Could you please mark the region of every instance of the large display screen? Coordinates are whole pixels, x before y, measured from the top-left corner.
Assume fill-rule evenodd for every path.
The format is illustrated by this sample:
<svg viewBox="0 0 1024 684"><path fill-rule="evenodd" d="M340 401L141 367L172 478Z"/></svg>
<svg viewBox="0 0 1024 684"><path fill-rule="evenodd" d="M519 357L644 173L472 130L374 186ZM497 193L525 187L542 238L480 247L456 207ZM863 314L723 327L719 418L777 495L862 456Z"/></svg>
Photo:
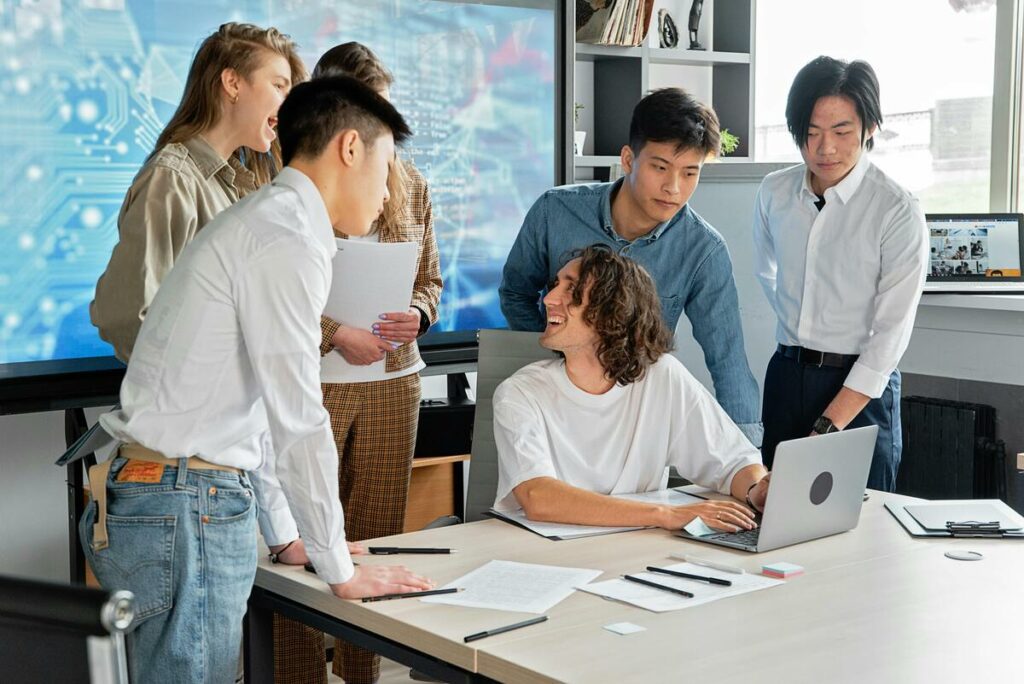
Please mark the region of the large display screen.
<svg viewBox="0 0 1024 684"><path fill-rule="evenodd" d="M971 281L992 279L999 280L1021 279L1022 232L1020 215L927 215L930 240L930 268L928 279L932 282L962 280Z"/></svg>
<svg viewBox="0 0 1024 684"><path fill-rule="evenodd" d="M496 295L502 265L528 207L545 190L558 182L556 141L559 68L558 4L554 1L448 2L433 0L248 1L24 0L0 4L0 174L5 200L0 207L0 365L113 356L89 321L88 307L117 238L117 216L126 190L179 101L189 65L200 42L226 20L277 27L297 41L309 69L325 50L352 39L370 46L395 74L392 100L408 118L416 135L404 151L429 180L445 285L438 323L429 339L441 343L479 328L504 326Z"/></svg>

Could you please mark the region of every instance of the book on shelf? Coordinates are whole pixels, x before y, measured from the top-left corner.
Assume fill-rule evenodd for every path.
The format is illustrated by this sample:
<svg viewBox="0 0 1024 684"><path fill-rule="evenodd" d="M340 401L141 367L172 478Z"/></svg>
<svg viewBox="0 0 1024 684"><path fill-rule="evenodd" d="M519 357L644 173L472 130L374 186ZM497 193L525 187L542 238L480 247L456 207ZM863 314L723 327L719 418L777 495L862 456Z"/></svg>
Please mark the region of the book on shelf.
<svg viewBox="0 0 1024 684"><path fill-rule="evenodd" d="M648 34L653 8L654 0L576 0L576 42L601 45L638 46L642 44Z"/></svg>

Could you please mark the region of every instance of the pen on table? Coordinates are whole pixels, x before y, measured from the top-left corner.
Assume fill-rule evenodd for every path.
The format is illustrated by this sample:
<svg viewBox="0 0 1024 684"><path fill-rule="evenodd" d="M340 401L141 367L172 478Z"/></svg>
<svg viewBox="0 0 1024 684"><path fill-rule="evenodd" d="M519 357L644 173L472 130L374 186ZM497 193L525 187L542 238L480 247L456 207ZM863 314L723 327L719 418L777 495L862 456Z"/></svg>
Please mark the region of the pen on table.
<svg viewBox="0 0 1024 684"><path fill-rule="evenodd" d="M391 594L387 594L378 596L365 597L360 600L364 603L398 599L423 597L437 595L454 593L463 591L463 588L445 588L443 589L437 589L413 592Z"/></svg>
<svg viewBox="0 0 1024 684"><path fill-rule="evenodd" d="M670 553L670 557L678 560L682 560L693 564L735 574L743 574L744 570L736 567L700 558L686 554Z"/></svg>
<svg viewBox="0 0 1024 684"><path fill-rule="evenodd" d="M646 570L650 572L664 574L682 578L706 582L712 584L722 586L733 586L731 581L708 576L697 575L653 566L647 566Z"/></svg>
<svg viewBox="0 0 1024 684"><path fill-rule="evenodd" d="M664 585L626 574L622 576L625 580L633 582L657 589L683 596L689 598L693 598L695 595L684 590Z"/></svg>
<svg viewBox="0 0 1024 684"><path fill-rule="evenodd" d="M457 550L446 548L410 547L388 547L370 546L368 549L370 554L377 555L416 554L445 554L456 553Z"/></svg>
<svg viewBox="0 0 1024 684"><path fill-rule="evenodd" d="M540 623L547 620L549 616L543 615L538 617L532 618L524 621L501 627L472 634L463 638L465 643L500 634L517 629Z"/></svg>

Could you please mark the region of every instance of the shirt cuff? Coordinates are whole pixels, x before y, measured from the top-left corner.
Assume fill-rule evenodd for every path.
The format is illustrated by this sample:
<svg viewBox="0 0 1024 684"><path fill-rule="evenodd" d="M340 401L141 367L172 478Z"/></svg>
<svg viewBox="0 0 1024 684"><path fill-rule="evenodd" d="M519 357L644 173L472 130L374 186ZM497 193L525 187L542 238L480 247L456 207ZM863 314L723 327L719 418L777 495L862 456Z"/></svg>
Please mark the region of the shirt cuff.
<svg viewBox="0 0 1024 684"><path fill-rule="evenodd" d="M874 399L881 397L890 379L890 374L881 374L857 361L854 365L845 379L844 386Z"/></svg>
<svg viewBox="0 0 1024 684"><path fill-rule="evenodd" d="M261 505L258 516L259 526L265 542L269 547L288 543L299 538L298 528L288 506L271 510Z"/></svg>
<svg viewBox="0 0 1024 684"><path fill-rule="evenodd" d="M755 447L759 449L761 448L763 440L763 424L759 422L757 423L751 423L737 424L737 426L744 435L751 443Z"/></svg>
<svg viewBox="0 0 1024 684"><path fill-rule="evenodd" d="M316 552L306 548L307 554L317 572L318 577L329 584L338 584L347 582L353 578L355 570L354 565L348 552L346 544L343 540L341 544L325 551Z"/></svg>
<svg viewBox="0 0 1024 684"><path fill-rule="evenodd" d="M321 332L320 357L324 356L331 352L334 348L332 342L333 337L340 327L340 324L325 316L321 316Z"/></svg>

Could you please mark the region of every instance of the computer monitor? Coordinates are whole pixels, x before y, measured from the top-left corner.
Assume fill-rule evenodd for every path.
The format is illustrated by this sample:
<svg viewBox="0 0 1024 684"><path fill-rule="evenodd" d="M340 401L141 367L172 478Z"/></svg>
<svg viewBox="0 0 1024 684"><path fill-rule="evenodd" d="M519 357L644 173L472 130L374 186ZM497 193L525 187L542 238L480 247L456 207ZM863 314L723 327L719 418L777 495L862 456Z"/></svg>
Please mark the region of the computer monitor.
<svg viewBox="0 0 1024 684"><path fill-rule="evenodd" d="M936 293L965 292L1024 292L1024 279L1021 265L1024 259L1024 214L928 214L926 218L929 234L929 249L930 259L925 292Z"/></svg>

